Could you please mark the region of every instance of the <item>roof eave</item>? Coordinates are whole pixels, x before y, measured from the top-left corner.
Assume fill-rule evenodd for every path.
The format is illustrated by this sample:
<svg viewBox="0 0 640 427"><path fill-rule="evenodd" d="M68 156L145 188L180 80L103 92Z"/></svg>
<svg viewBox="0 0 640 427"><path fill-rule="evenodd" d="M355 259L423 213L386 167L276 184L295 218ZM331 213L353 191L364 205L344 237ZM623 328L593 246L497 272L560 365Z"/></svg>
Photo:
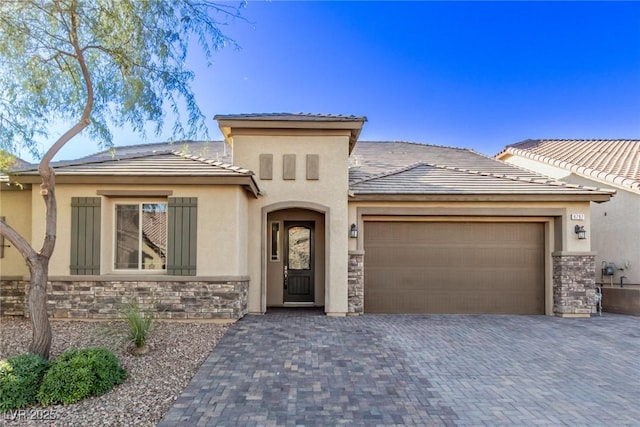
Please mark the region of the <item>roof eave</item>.
<svg viewBox="0 0 640 427"><path fill-rule="evenodd" d="M252 175L247 174L219 175L215 176L201 175L184 175L180 174L172 175L134 175L130 174L114 175L82 174L65 175L63 174L56 174L56 184L133 184L178 185L189 184L198 185L211 184L215 185L226 184L242 184L253 181L253 186L257 188L253 180ZM41 182L40 175L12 175L12 181L22 184L35 184Z"/></svg>
<svg viewBox="0 0 640 427"><path fill-rule="evenodd" d="M580 201L602 203L610 200L613 194L609 193L585 193L563 194L498 194L496 193L464 194L375 194L371 193L365 194L354 192L349 199L350 202L363 201L379 201L384 202L407 201L454 201L477 202L483 201L500 202L559 202L557 201L571 202Z"/></svg>
<svg viewBox="0 0 640 427"><path fill-rule="evenodd" d="M217 115L213 118L218 121L219 127L227 144L233 146L233 133L232 129L264 129L268 130L283 129L307 129L309 130L318 129L345 130L350 132L349 141L349 154L351 154L360 135L363 126L366 121L366 117L358 117L333 119L329 118L321 120L313 119L296 118L296 120L272 120L252 118L242 118L236 117L228 118L224 116Z"/></svg>

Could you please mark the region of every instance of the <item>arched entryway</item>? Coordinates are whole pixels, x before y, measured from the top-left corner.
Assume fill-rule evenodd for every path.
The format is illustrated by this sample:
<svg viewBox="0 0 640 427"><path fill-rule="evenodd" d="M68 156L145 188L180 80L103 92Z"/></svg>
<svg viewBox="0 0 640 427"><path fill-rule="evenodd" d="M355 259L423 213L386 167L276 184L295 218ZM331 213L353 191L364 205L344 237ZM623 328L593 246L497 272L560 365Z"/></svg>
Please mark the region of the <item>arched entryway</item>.
<svg viewBox="0 0 640 427"><path fill-rule="evenodd" d="M270 307L321 307L325 305L325 299L326 219L326 214L319 206L318 210L296 207L288 207L266 212L266 223L264 240L265 258L265 276L264 299L267 311Z"/></svg>

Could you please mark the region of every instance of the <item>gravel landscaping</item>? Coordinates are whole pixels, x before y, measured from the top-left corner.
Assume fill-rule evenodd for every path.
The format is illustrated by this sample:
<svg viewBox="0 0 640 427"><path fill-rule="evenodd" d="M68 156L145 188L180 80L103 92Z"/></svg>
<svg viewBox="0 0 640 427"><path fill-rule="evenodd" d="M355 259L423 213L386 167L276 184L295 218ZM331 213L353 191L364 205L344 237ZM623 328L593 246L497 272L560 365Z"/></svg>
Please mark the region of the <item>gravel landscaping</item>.
<svg viewBox="0 0 640 427"><path fill-rule="evenodd" d="M103 346L115 352L128 374L126 381L103 396L90 398L72 405L56 405L48 407L34 407L21 411L10 411L0 415L0 425L15 426L41 426L45 424L55 426L155 426L176 399L225 332L229 325L213 323L157 322L149 342L150 352L143 356L132 356L113 334L114 330L124 332L124 322L52 321L53 340L50 358L54 358L67 349ZM6 358L26 352L31 336L31 322L27 319L2 317L0 321L0 358Z"/></svg>

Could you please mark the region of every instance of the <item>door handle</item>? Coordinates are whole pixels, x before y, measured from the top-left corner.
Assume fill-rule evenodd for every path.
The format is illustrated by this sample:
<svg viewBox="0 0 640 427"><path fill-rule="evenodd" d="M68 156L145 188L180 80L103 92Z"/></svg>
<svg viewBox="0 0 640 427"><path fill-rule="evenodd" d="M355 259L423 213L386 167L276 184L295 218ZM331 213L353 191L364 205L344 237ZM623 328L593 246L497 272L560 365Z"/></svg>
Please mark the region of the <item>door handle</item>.
<svg viewBox="0 0 640 427"><path fill-rule="evenodd" d="M284 269L284 289L287 289L288 270L288 268L285 264Z"/></svg>

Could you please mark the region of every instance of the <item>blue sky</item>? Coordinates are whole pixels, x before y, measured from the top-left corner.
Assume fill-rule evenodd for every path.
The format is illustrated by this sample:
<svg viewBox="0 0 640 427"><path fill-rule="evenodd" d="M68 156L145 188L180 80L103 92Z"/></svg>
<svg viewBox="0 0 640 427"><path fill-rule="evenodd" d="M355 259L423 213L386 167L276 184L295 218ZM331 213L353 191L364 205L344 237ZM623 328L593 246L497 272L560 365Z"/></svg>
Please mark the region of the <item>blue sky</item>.
<svg viewBox="0 0 640 427"><path fill-rule="evenodd" d="M221 139L214 114L269 112L294 112L365 115L368 119L360 140L400 140L469 148L492 156L508 144L531 138L640 138L640 2L261 2L249 0L243 14L249 22L236 21L223 30L241 46L240 50L227 49L215 54L213 67L207 68L196 52L188 60L196 72L194 87L198 103L207 117L211 139ZM72 158L99 150L97 146L80 135L57 158ZM115 132L115 145L123 145L167 140L168 135L149 135L146 140L123 129Z"/></svg>

